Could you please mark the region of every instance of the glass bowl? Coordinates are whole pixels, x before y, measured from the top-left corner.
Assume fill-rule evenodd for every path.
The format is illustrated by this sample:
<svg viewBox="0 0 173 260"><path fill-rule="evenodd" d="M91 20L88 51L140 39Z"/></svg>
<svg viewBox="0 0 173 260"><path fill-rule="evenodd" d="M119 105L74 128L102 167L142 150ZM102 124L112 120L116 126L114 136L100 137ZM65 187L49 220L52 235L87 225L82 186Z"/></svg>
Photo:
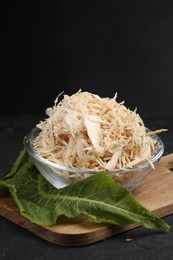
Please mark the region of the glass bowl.
<svg viewBox="0 0 173 260"><path fill-rule="evenodd" d="M32 141L36 138L40 130L35 126L25 137L24 144L29 155L33 163L39 171L45 178L49 182L55 187L59 189L64 187L72 183L76 182L85 178L91 175L99 172L88 170L82 170L73 168L69 168L52 162L42 157L37 153L33 149ZM114 179L127 189L132 190L139 186L150 173L153 169L150 163L146 162L136 167L123 170L121 170L110 172L106 172ZM157 149L156 153L150 161L154 165L158 163L164 151L164 146L162 141L159 136L156 134L152 136L156 141ZM150 129L145 128L148 130Z"/></svg>

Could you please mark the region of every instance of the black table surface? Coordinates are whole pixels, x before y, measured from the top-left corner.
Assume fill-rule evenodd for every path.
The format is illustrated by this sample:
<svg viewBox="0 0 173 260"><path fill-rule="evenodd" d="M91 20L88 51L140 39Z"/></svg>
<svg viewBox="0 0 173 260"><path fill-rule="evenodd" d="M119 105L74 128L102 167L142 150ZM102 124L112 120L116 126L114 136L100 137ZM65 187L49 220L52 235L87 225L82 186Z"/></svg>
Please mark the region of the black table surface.
<svg viewBox="0 0 173 260"><path fill-rule="evenodd" d="M171 215L163 218L172 228L170 232L166 234L163 230L151 230L140 227L93 244L87 246L75 247L66 247L53 244L39 237L17 225L2 217L0 217L0 259L26 259L30 260L53 259L74 259L100 259L98 260L107 259L173 259L173 215ZM25 115L15 116L1 116L0 117L0 177L6 174L15 160L23 145L23 136L42 119L40 116ZM165 146L164 156L165 155L173 152L173 121L170 117L158 120L145 118L145 125L152 129L167 128L168 131L160 134ZM132 240L128 242L126 238L131 238Z"/></svg>

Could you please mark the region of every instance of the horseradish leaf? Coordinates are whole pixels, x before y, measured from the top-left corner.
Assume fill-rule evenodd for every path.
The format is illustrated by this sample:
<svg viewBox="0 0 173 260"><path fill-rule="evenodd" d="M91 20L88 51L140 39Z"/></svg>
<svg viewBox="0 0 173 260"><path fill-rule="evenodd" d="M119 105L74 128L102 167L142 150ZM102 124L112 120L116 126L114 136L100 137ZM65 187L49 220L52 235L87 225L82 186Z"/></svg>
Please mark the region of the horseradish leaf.
<svg viewBox="0 0 173 260"><path fill-rule="evenodd" d="M103 222L121 226L132 223L140 225L146 228L158 228L162 227L168 233L170 229L170 226L157 216L140 204L134 196L126 189L116 182L106 173L98 173L76 183L60 189L54 188L38 171L31 161L24 148L20 153L16 161L7 175L0 179L0 189L7 187L13 199L20 210L20 214L34 223L46 226L55 224L58 218L62 215L72 218L81 215L86 217L95 222Z"/></svg>

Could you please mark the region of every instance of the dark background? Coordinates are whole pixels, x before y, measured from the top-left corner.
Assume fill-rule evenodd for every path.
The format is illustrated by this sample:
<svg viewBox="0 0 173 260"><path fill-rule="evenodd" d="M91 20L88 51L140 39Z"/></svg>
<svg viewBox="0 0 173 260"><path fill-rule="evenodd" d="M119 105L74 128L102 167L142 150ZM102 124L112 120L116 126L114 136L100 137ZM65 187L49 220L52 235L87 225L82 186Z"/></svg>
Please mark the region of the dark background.
<svg viewBox="0 0 173 260"><path fill-rule="evenodd" d="M60 92L71 95L80 89L98 94L103 97L113 97L116 92L118 93L118 101L125 101L125 105L131 109L137 108L138 113L144 118L171 118L173 105L173 7L156 1L154 5L149 1L142 4L118 4L113 1L58 1L30 1L7 1L1 9L1 34L2 38L0 66L2 74L0 78L1 93L0 114L9 114L13 115L22 114L32 114L44 116L46 107L53 106L55 99Z"/></svg>
<svg viewBox="0 0 173 260"><path fill-rule="evenodd" d="M1 70L0 83L1 92L0 109L0 176L4 175L9 169L21 150L23 137L45 114L45 109L53 105L56 97L61 92L71 95L80 89L92 92L102 96L113 97L116 91L118 95L118 101L125 100L125 104L132 109L136 108L147 124L152 129L168 128L168 132L161 134L165 149L164 155L172 153L173 149L172 133L173 129L173 29L173 10L172 1L159 1L139 1L120 4L112 0L98 1L71 1L67 0L47 1L14 1L1 1L0 11L1 27L0 42L1 46L0 66ZM25 260L52 259L73 260L84 259L106 260L119 259L173 259L173 229L166 235L158 230L146 230L141 227L89 246L83 247L70 247L66 248L51 244L2 217L0 217L0 258L9 260L14 258ZM167 223L173 227L173 215L164 218ZM127 242L126 238L132 238L132 242Z"/></svg>

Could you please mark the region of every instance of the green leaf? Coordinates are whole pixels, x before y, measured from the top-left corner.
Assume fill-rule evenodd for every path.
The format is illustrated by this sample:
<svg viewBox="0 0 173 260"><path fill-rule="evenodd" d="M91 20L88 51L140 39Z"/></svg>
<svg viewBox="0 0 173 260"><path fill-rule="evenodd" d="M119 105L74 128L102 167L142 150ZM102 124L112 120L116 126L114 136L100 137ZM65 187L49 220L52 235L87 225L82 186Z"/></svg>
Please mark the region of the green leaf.
<svg viewBox="0 0 173 260"><path fill-rule="evenodd" d="M34 223L41 225L51 225L55 224L58 218L62 215L72 218L81 215L85 216L95 222L104 222L114 224L119 226L123 226L127 224L133 223L141 225L147 228L158 228L162 227L168 233L170 229L170 226L160 218L142 206L130 192L117 183L109 176L105 173L99 173L91 176L77 183L73 184L61 189L54 188L38 171L29 158L25 150L23 150L7 175L0 180L0 188L8 188L10 193L20 210L20 214Z"/></svg>

